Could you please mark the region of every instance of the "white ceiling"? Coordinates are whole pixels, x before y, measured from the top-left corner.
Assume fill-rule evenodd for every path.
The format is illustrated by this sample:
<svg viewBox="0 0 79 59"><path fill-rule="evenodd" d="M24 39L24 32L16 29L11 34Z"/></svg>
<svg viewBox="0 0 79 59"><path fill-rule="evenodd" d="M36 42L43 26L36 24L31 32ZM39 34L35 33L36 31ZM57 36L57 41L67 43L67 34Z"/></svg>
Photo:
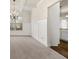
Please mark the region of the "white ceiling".
<svg viewBox="0 0 79 59"><path fill-rule="evenodd" d="M32 7L36 6L36 4L41 0L26 0L24 4L28 6L32 6Z"/></svg>
<svg viewBox="0 0 79 59"><path fill-rule="evenodd" d="M36 7L36 4L41 0L15 0L15 6L16 12L22 13L20 12L24 11L29 11L34 7ZM62 1L60 5L61 5L61 16L66 16L64 15L68 14L68 0L60 0ZM14 6L13 0L9 0L11 1L10 4L11 8L10 6L11 12L14 8L13 4Z"/></svg>
<svg viewBox="0 0 79 59"><path fill-rule="evenodd" d="M15 6L14 8L14 4L13 0L10 0L10 7L11 11L15 8L17 13L18 10L18 12L22 12L24 10L29 11L34 7L36 7L36 4L41 0L15 0Z"/></svg>

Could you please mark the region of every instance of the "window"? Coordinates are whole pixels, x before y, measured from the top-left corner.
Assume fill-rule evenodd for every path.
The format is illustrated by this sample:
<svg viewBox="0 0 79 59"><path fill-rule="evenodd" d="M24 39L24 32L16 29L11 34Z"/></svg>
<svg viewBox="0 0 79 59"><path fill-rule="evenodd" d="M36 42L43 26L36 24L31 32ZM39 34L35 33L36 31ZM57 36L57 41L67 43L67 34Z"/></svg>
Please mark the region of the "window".
<svg viewBox="0 0 79 59"><path fill-rule="evenodd" d="M22 21L21 17L10 16L12 17L10 17L11 19L10 26L10 30L14 31L15 30L22 30L22 23L21 19Z"/></svg>
<svg viewBox="0 0 79 59"><path fill-rule="evenodd" d="M62 19L61 22L61 29L68 29L68 19L66 18L64 19Z"/></svg>

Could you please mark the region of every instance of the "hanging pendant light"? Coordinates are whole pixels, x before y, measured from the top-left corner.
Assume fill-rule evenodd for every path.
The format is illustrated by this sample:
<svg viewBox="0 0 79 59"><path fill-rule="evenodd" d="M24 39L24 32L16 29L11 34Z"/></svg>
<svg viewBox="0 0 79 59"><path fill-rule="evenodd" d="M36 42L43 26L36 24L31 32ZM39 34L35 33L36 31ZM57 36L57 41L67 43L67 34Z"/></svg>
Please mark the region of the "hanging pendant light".
<svg viewBox="0 0 79 59"><path fill-rule="evenodd" d="M11 20L15 20L16 21L18 16L16 14L15 2L17 0L13 0L13 8L10 16L11 18Z"/></svg>

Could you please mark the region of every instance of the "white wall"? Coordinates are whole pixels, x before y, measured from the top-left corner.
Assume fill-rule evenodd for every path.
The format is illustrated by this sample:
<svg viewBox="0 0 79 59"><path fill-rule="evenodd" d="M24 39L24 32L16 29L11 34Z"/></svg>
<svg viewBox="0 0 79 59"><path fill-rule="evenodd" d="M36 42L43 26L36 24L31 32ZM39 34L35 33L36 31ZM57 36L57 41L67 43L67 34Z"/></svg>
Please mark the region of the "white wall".
<svg viewBox="0 0 79 59"><path fill-rule="evenodd" d="M31 22L32 28L32 36L36 39L40 41L40 42L46 46L48 45L47 40L47 23L48 11L48 7L58 1L60 0L41 0L37 5L37 7L32 9L32 13L31 17L32 23Z"/></svg>
<svg viewBox="0 0 79 59"><path fill-rule="evenodd" d="M58 46L58 45L60 42L60 23L61 25L60 20L60 2L57 3L49 7L48 11L48 15L47 28L48 38L48 42L49 46Z"/></svg>
<svg viewBox="0 0 79 59"><path fill-rule="evenodd" d="M39 41L46 46L47 46L47 21L45 20L41 20L37 21L32 21L32 36Z"/></svg>
<svg viewBox="0 0 79 59"><path fill-rule="evenodd" d="M61 34L60 38L65 41L68 41L68 30L66 28L65 30L63 29L59 31L61 32Z"/></svg>
<svg viewBox="0 0 79 59"><path fill-rule="evenodd" d="M15 31L11 31L10 34L13 35L31 35L31 15L29 11L24 11L19 15L23 17L22 18L23 30Z"/></svg>

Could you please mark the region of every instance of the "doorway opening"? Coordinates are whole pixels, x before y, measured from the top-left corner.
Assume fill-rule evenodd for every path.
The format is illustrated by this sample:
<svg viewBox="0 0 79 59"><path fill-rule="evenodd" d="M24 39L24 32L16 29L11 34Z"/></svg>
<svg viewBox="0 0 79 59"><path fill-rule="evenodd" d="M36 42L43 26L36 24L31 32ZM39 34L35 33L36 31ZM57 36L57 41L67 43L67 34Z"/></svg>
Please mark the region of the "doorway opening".
<svg viewBox="0 0 79 59"><path fill-rule="evenodd" d="M53 49L67 58L68 58L68 0L62 0L58 2L57 2L49 7L48 8L48 14L47 27L47 32L48 34L47 33L48 39L47 38L48 41L48 45Z"/></svg>

